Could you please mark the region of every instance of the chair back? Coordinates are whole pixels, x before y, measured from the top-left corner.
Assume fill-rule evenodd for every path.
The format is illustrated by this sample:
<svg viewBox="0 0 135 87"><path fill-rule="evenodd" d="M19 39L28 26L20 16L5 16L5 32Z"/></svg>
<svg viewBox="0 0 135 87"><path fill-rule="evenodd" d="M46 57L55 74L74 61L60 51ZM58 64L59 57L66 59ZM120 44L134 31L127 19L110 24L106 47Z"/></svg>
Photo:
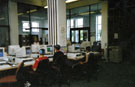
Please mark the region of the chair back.
<svg viewBox="0 0 135 87"><path fill-rule="evenodd" d="M21 80L23 77L24 65L24 61L22 61L18 66L18 67L16 71L16 76L17 80Z"/></svg>
<svg viewBox="0 0 135 87"><path fill-rule="evenodd" d="M49 65L49 60L47 59L43 59L45 60L41 60L39 63L36 71L42 73L46 73L44 72L48 71L50 66Z"/></svg>

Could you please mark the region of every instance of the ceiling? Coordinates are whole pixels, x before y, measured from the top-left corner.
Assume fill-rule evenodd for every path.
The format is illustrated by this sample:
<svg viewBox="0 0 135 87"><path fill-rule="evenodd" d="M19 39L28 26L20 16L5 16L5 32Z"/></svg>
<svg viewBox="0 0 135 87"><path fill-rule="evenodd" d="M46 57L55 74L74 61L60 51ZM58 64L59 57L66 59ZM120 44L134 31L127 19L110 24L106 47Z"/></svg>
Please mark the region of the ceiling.
<svg viewBox="0 0 135 87"><path fill-rule="evenodd" d="M32 5L39 6L43 7L47 5L47 0L12 0L15 1L22 3L28 4ZM81 1L83 0L79 0L77 1ZM76 2L71 2L74 3ZM66 1L67 0L65 0L65 1Z"/></svg>
<svg viewBox="0 0 135 87"><path fill-rule="evenodd" d="M22 3L33 5L43 7L47 5L47 1L45 0L12 0L15 1Z"/></svg>

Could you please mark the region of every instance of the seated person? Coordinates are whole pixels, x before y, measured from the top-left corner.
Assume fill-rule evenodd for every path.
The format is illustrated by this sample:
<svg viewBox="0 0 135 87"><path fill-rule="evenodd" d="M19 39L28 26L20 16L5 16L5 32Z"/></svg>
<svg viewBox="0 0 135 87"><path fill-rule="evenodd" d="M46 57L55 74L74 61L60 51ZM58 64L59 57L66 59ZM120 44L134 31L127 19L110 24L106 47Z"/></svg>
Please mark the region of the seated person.
<svg viewBox="0 0 135 87"><path fill-rule="evenodd" d="M39 63L41 60L48 59L48 57L44 57L45 50L43 49L40 50L40 55L38 59L37 58L33 66L32 67L33 71L36 71Z"/></svg>
<svg viewBox="0 0 135 87"><path fill-rule="evenodd" d="M55 52L53 58L53 68L54 68L58 67L56 68L60 67L63 62L63 58L62 60L61 56L64 56L64 53L60 51L60 47L61 49L60 45L55 45L54 48Z"/></svg>
<svg viewBox="0 0 135 87"><path fill-rule="evenodd" d="M99 52L101 49L101 44L96 42L97 41L93 42L92 51L97 52Z"/></svg>
<svg viewBox="0 0 135 87"><path fill-rule="evenodd" d="M88 62L88 56L91 51L91 50L90 46L87 46L86 48L85 59L82 63L81 61L80 64L84 64Z"/></svg>

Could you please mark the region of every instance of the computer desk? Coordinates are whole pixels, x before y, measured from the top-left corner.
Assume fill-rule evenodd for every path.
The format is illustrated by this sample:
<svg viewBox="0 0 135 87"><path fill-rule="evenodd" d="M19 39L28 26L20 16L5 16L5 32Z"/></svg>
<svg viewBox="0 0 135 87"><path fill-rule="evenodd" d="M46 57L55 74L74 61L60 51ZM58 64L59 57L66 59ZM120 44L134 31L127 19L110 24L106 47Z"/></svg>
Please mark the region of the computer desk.
<svg viewBox="0 0 135 87"><path fill-rule="evenodd" d="M5 64L1 65L0 66L0 71L4 71L14 69L18 68L18 64L14 65ZM28 61L24 62L24 67L30 66L34 64L35 60L31 61L26 62Z"/></svg>
<svg viewBox="0 0 135 87"><path fill-rule="evenodd" d="M75 56L81 53L67 53L67 59L74 60L79 60L83 58L85 57L83 55Z"/></svg>

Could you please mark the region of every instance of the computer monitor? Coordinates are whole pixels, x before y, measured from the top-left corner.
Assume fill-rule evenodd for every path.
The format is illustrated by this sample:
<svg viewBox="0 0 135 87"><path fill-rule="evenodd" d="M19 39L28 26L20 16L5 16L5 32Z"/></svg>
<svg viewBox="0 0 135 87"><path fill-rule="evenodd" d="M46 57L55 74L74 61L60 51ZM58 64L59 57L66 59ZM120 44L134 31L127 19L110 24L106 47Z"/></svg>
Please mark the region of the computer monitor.
<svg viewBox="0 0 135 87"><path fill-rule="evenodd" d="M68 46L68 52L80 52L80 46L75 44L70 45L72 46Z"/></svg>
<svg viewBox="0 0 135 87"><path fill-rule="evenodd" d="M33 44L32 46L31 44L31 49L32 53L39 53L40 47L41 46L37 44Z"/></svg>
<svg viewBox="0 0 135 87"><path fill-rule="evenodd" d="M65 55L67 52L67 46L61 46L60 51L62 51Z"/></svg>
<svg viewBox="0 0 135 87"><path fill-rule="evenodd" d="M31 53L31 48L29 47L25 47L26 51L26 55L30 55Z"/></svg>
<svg viewBox="0 0 135 87"><path fill-rule="evenodd" d="M41 55L45 55L45 49L40 49L39 54Z"/></svg>
<svg viewBox="0 0 135 87"><path fill-rule="evenodd" d="M4 48L2 47L0 47L0 58L3 58L4 56Z"/></svg>
<svg viewBox="0 0 135 87"><path fill-rule="evenodd" d="M8 55L15 56L16 55L16 51L21 47L18 45L12 45L8 46Z"/></svg>
<svg viewBox="0 0 135 87"><path fill-rule="evenodd" d="M43 48L44 50L44 55L47 51L47 45L40 45L40 49L39 54Z"/></svg>
<svg viewBox="0 0 135 87"><path fill-rule="evenodd" d="M23 58L21 57L26 57L26 48L24 47L22 47L18 49L16 53L16 57Z"/></svg>
<svg viewBox="0 0 135 87"><path fill-rule="evenodd" d="M90 41L83 41L80 46L80 48L82 48L86 49L87 46L91 46L91 45Z"/></svg>
<svg viewBox="0 0 135 87"><path fill-rule="evenodd" d="M46 51L46 53L53 53L53 46L52 45L48 45Z"/></svg>

